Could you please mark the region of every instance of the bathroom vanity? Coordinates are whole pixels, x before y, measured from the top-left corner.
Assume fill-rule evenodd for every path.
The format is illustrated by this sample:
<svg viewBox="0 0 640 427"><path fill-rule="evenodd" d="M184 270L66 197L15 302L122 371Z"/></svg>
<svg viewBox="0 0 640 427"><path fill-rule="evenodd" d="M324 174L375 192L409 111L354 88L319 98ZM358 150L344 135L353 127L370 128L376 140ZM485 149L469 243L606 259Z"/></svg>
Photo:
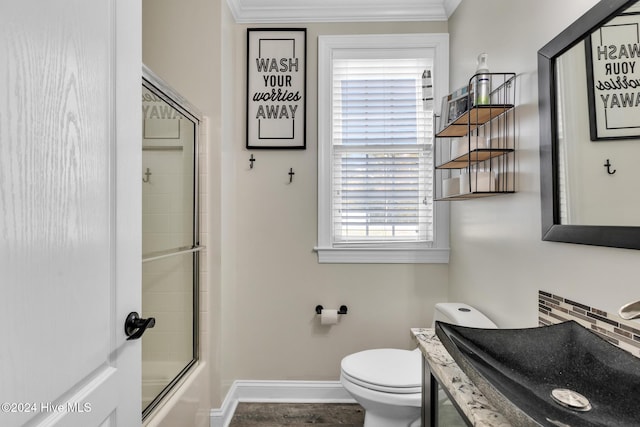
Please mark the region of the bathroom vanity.
<svg viewBox="0 0 640 427"><path fill-rule="evenodd" d="M435 330L431 328L412 328L411 332L423 355L422 427L429 427L461 425L492 427L510 427L511 425L503 415L499 413L461 370L435 334ZM443 390L452 405L452 407L439 398ZM452 413L451 408L456 408L459 417ZM451 421L452 417L458 417L459 421Z"/></svg>

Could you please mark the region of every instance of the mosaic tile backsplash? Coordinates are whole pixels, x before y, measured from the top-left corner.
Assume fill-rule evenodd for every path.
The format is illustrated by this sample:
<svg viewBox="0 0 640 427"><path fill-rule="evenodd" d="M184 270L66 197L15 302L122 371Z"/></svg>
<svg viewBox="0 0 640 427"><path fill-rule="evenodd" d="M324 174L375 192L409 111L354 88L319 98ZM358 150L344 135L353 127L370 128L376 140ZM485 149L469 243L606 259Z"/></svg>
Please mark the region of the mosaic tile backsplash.
<svg viewBox="0 0 640 427"><path fill-rule="evenodd" d="M596 333L609 342L627 351L636 357L640 357L640 323L632 320L624 320L617 315L600 310L545 291L539 290L539 313L538 317L540 326L560 323L569 320L573 320Z"/></svg>

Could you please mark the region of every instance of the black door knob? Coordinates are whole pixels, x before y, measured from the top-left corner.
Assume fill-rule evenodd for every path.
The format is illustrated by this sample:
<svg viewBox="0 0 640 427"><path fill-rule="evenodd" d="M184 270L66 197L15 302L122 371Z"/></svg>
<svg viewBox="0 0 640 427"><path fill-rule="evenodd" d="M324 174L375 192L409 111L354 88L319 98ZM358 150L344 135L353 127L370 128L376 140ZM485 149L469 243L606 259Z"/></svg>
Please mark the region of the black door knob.
<svg viewBox="0 0 640 427"><path fill-rule="evenodd" d="M125 333L128 337L127 340L134 340L139 338L143 335L147 328L153 328L155 325L155 318L151 317L146 319L141 318L137 312L131 312L127 317L125 321Z"/></svg>

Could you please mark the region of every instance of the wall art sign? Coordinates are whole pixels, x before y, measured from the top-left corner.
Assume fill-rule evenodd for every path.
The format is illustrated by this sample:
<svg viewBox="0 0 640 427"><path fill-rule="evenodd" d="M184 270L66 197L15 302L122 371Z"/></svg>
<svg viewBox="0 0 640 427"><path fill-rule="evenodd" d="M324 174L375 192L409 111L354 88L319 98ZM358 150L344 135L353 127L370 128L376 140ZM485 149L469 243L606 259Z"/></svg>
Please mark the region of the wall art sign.
<svg viewBox="0 0 640 427"><path fill-rule="evenodd" d="M634 12L621 14L599 28L585 39L590 128L591 140L630 138L640 137L640 14Z"/></svg>
<svg viewBox="0 0 640 427"><path fill-rule="evenodd" d="M306 149L306 29L279 28L251 29L247 29L247 138L246 147L252 148Z"/></svg>

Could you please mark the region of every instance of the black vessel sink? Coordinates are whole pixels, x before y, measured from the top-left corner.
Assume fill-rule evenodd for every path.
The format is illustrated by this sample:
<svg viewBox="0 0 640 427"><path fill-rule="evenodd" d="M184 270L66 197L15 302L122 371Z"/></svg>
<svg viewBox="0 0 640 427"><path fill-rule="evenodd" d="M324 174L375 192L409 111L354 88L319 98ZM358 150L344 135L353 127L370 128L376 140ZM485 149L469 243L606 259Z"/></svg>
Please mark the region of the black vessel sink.
<svg viewBox="0 0 640 427"><path fill-rule="evenodd" d="M588 427L593 426L640 427L640 359L609 343L573 320L555 325L525 329L483 329L463 327L436 321L436 334L456 362L484 395L517 427L534 426Z"/></svg>

